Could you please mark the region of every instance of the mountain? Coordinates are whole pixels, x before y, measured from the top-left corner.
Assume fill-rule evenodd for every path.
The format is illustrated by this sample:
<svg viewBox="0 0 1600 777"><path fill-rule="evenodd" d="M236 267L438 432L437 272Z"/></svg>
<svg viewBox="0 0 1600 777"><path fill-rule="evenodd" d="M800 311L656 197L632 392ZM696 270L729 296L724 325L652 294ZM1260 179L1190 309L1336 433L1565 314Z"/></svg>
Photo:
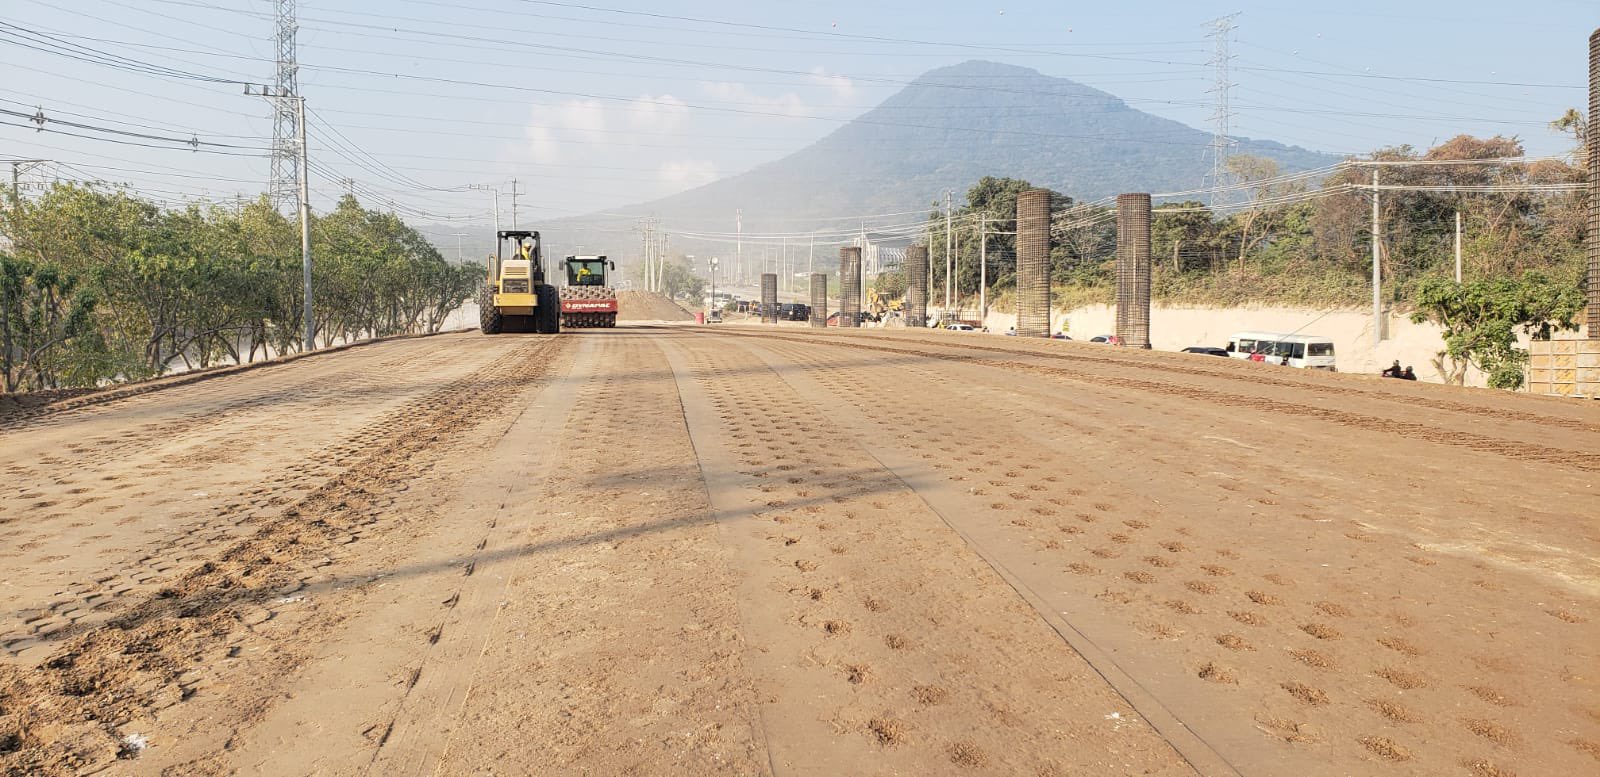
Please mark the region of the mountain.
<svg viewBox="0 0 1600 777"><path fill-rule="evenodd" d="M1080 202L1129 191L1161 192L1201 188L1209 171L1210 133L1132 108L1116 96L1067 79L1048 76L1031 69L986 61L972 61L928 72L877 107L806 148L750 171L655 201L611 211L639 215L654 213L670 225L731 230L735 209L743 208L746 230L809 228L809 220L846 214L900 211L931 203L947 187L960 193L984 175L1016 177L1066 193ZM1238 139L1233 152L1276 159L1286 173L1338 162L1339 157L1263 140Z"/></svg>

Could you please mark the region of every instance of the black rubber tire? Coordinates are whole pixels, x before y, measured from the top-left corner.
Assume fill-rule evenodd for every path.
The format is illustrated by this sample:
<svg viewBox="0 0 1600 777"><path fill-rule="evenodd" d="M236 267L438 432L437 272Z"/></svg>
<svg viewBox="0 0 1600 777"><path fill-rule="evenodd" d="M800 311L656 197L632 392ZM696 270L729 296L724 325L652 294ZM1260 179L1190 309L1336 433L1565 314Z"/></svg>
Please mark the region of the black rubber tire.
<svg viewBox="0 0 1600 777"><path fill-rule="evenodd" d="M492 335L501 333L504 325L504 319L502 313L493 305L493 289L486 286L479 296L480 318L480 331L485 334Z"/></svg>
<svg viewBox="0 0 1600 777"><path fill-rule="evenodd" d="M534 314L536 332L542 334L558 334L560 330L561 318L559 294L555 286L546 284L540 284L535 287L536 303Z"/></svg>

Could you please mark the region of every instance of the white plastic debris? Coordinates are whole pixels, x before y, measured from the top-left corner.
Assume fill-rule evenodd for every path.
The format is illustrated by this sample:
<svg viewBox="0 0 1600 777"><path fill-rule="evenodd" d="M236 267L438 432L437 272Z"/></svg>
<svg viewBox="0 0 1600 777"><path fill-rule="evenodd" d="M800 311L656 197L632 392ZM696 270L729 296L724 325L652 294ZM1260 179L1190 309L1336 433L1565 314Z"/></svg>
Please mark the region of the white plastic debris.
<svg viewBox="0 0 1600 777"><path fill-rule="evenodd" d="M148 739L145 735L137 733L129 733L123 737L122 744L124 751L135 756L148 747Z"/></svg>

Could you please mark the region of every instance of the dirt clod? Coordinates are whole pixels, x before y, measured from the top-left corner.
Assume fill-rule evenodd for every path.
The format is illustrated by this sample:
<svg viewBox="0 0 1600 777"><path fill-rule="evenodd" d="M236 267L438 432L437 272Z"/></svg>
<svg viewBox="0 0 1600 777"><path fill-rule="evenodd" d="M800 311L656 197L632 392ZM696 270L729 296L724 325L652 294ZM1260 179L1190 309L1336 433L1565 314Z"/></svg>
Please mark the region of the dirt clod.
<svg viewBox="0 0 1600 777"><path fill-rule="evenodd" d="M1374 737L1370 736L1359 739L1360 743L1368 750L1386 760L1396 762L1409 761L1412 757L1411 751L1387 737Z"/></svg>
<svg viewBox="0 0 1600 777"><path fill-rule="evenodd" d="M989 760L985 752L975 744L965 741L961 741L952 744L948 749L948 754L951 761L960 766L971 768L981 767L987 765Z"/></svg>

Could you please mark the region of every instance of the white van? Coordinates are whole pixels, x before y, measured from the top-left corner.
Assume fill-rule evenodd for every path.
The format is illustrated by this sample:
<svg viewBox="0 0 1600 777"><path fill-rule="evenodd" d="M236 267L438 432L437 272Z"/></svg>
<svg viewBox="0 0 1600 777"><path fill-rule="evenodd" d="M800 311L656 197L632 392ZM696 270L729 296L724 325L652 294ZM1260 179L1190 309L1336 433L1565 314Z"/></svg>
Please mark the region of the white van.
<svg viewBox="0 0 1600 777"><path fill-rule="evenodd" d="M1262 332L1239 332L1231 336L1226 350L1231 358L1250 360L1252 354L1259 352L1265 362L1304 369L1317 369L1336 371L1335 347L1332 340L1321 336Z"/></svg>

